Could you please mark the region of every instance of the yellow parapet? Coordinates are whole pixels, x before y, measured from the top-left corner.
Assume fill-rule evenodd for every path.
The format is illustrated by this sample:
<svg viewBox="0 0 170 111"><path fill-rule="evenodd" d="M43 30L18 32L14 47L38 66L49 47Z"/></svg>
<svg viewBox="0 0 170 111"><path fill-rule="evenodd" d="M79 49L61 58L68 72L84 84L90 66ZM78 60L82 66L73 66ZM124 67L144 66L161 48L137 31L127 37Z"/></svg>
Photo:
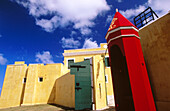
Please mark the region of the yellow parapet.
<svg viewBox="0 0 170 111"><path fill-rule="evenodd" d="M17 61L16 60L15 65L18 64L25 64L25 61Z"/></svg>

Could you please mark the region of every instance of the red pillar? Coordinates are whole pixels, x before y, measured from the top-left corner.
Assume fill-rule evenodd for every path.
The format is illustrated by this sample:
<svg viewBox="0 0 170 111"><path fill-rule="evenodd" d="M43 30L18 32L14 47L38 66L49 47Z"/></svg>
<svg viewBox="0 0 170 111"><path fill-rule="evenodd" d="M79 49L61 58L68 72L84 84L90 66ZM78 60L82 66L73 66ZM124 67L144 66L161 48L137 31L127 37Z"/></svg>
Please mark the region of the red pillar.
<svg viewBox="0 0 170 111"><path fill-rule="evenodd" d="M112 75L114 75L113 72L114 72L112 67L114 67L112 65L114 61L111 60L112 59L111 54L112 52L111 47L115 45L119 47L122 53L125 58L127 66L128 73L130 84L133 101L135 111L156 111L155 105L153 97L149 80L145 64L142 50L140 42L140 38L138 34L138 30L134 25L118 12L116 12L108 31L105 38L106 38L108 44L108 48L110 57L111 69L112 71ZM117 86L114 85L114 81L113 80L114 90ZM117 93L119 92L115 92L115 94Z"/></svg>

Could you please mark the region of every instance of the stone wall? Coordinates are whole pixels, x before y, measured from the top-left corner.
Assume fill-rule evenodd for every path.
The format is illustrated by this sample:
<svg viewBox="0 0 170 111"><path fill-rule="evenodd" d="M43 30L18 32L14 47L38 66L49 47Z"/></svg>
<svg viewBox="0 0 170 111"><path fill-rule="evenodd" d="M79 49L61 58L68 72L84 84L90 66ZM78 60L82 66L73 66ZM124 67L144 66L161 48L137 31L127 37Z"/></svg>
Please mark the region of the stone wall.
<svg viewBox="0 0 170 111"><path fill-rule="evenodd" d="M141 38L141 43L145 60L147 67L148 72L152 88L153 93L157 108L158 111L169 111L170 109L170 13L169 13L158 19L152 23L144 27L139 30L139 34Z"/></svg>

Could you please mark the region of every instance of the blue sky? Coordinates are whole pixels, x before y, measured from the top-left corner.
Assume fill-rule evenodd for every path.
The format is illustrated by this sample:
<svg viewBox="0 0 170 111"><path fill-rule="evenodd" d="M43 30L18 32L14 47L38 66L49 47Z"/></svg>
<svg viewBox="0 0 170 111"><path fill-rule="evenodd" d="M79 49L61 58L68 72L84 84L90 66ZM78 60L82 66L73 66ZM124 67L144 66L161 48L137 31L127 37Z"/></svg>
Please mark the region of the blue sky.
<svg viewBox="0 0 170 111"><path fill-rule="evenodd" d="M114 15L116 7L120 12L132 22L133 17L137 15L149 6L151 6L156 13L160 16L168 12L170 4L169 0L0 0L0 93L5 75L6 65L10 64L14 64L15 61L25 61L26 64L33 63L59 63L63 62L63 58L62 54L65 50L69 49L86 48L93 48L98 47L102 43L106 43L105 36L111 21Z"/></svg>

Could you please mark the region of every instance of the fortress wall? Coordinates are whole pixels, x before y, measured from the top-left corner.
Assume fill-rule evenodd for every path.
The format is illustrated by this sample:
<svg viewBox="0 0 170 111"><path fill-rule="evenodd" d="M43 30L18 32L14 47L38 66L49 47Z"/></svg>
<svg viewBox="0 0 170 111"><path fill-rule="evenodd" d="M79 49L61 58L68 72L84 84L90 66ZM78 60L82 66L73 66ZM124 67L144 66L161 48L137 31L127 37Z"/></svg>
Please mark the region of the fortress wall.
<svg viewBox="0 0 170 111"><path fill-rule="evenodd" d="M36 64L30 64L28 67L27 78L26 85L25 89L24 96L23 104L21 105L31 105L35 103L35 93L36 89L35 91L36 86L35 82L37 82L35 81L39 79L37 78L38 70L38 65Z"/></svg>
<svg viewBox="0 0 170 111"><path fill-rule="evenodd" d="M107 77L108 81L107 79L108 82L106 82L107 93L107 97L108 105L111 106L115 106L114 98L113 85L112 78L111 71L110 67L105 67L105 74L106 74L108 78Z"/></svg>
<svg viewBox="0 0 170 111"><path fill-rule="evenodd" d="M60 77L61 75L61 65L63 64L48 64L44 66L39 66L38 73L38 78L40 77L43 77L43 81L41 82L40 83L38 79L37 80L35 84L36 84L36 91L35 98L36 96L35 103L40 104L53 103L54 101L55 96L54 95L55 83L56 79Z"/></svg>
<svg viewBox="0 0 170 111"><path fill-rule="evenodd" d="M20 106L20 105L23 100L23 86L24 88L23 78L25 77L27 69L27 65L23 63L24 64L18 64L20 63L13 65L8 65L7 67L5 76L2 90L1 95L0 108L4 108L11 107Z"/></svg>
<svg viewBox="0 0 170 111"><path fill-rule="evenodd" d="M28 74L27 78L28 80L26 84L25 94L24 98L24 102L23 105L27 105L40 104L54 103L55 95L55 83L56 79L63 75L62 74L61 70L62 64L49 64L45 65L41 64L30 64L28 70ZM42 81L40 81L40 78L42 78Z"/></svg>
<svg viewBox="0 0 170 111"><path fill-rule="evenodd" d="M141 38L141 43L145 60L147 67L148 72L150 79L151 84L154 96L154 97L158 111L166 111L170 110L170 13L169 13L164 16L160 18L152 23L144 27L139 30L139 34Z"/></svg>
<svg viewBox="0 0 170 111"><path fill-rule="evenodd" d="M106 94L105 79L104 70L103 57L102 59L101 55L96 55L98 56L94 56L93 59L93 66L94 82L94 92L95 100L96 110L99 110L107 107L106 98Z"/></svg>
<svg viewBox="0 0 170 111"><path fill-rule="evenodd" d="M75 108L75 75L70 75L70 73L67 73L56 80L55 89L55 99L54 103L60 105L68 107Z"/></svg>

